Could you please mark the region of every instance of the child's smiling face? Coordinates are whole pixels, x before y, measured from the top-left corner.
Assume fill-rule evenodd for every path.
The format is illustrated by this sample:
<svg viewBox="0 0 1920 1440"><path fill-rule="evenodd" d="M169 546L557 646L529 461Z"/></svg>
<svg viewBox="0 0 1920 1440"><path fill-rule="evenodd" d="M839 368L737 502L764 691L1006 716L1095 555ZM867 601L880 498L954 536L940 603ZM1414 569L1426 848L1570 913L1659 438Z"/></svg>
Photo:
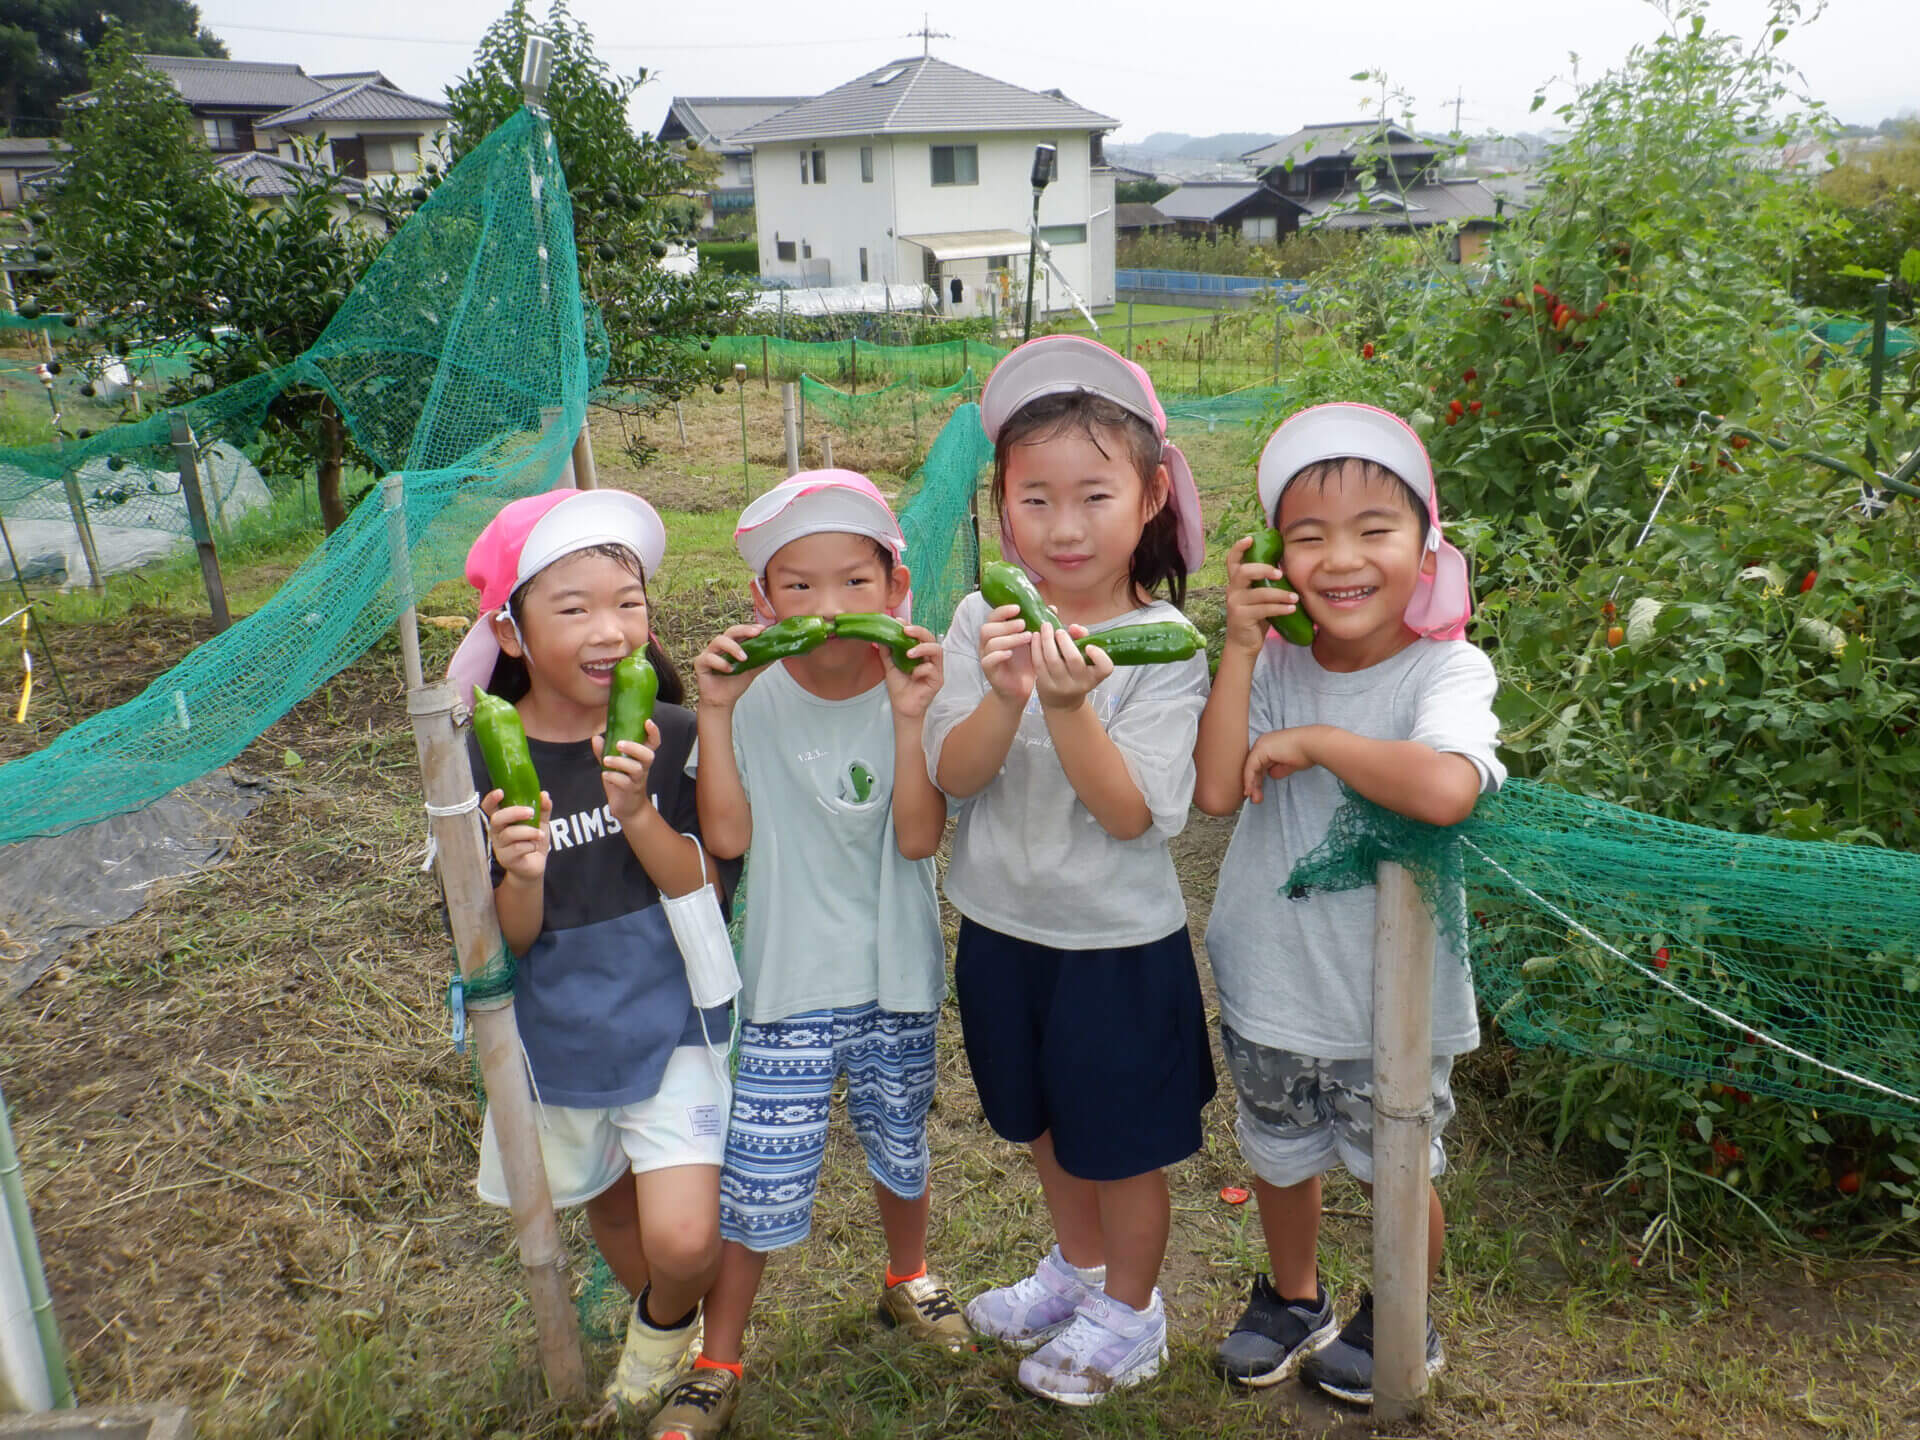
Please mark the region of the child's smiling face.
<svg viewBox="0 0 1920 1440"><path fill-rule="evenodd" d="M585 550L555 562L529 582L520 607L518 635L503 621L493 621L502 650L525 659L533 680L532 699L558 716L605 716L615 662L645 647L651 628L646 590L639 574L608 554Z"/></svg>
<svg viewBox="0 0 1920 1440"><path fill-rule="evenodd" d="M1006 458L1002 523L1010 529L1021 556L1038 575L1042 591L1055 604L1114 602L1127 610L1135 603L1127 590L1131 563L1145 526L1165 501L1168 481L1165 466L1158 467L1150 481L1142 478L1129 451L1125 434L1103 427L1094 433L1068 425L1039 441L1014 444Z"/></svg>
<svg viewBox="0 0 1920 1440"><path fill-rule="evenodd" d="M1286 544L1282 563L1288 586L1301 595L1303 606L1318 628L1314 648L1316 658L1329 669L1360 669L1385 660L1416 638L1403 619L1422 572L1432 566L1424 545L1424 518L1409 487L1390 472L1352 460L1337 462L1323 475L1297 476L1282 492L1276 524Z"/></svg>

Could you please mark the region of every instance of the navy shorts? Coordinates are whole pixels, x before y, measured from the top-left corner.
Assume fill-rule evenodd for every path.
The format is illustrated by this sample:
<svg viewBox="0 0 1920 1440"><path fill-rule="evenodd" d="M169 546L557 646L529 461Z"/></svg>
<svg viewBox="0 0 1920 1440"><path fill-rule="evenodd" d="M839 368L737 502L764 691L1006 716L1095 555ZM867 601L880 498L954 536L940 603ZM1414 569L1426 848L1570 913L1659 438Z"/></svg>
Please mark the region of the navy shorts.
<svg viewBox="0 0 1920 1440"><path fill-rule="evenodd" d="M962 918L956 953L956 985L966 1051L986 1118L996 1134L1025 1145L1050 1132L1056 1159L1068 1174L1091 1181L1120 1180L1168 1166L1202 1147L1201 1110L1215 1094L1215 1079L1196 967L1186 927L1152 943L1107 949L1063 950L1006 936Z"/></svg>

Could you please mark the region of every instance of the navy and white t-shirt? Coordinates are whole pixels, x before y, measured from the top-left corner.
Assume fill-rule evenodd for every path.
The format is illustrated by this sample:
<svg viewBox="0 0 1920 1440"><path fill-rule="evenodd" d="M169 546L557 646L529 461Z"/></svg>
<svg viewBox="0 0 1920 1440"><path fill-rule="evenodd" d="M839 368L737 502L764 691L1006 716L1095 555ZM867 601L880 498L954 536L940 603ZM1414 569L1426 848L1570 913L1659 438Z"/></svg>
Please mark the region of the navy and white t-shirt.
<svg viewBox="0 0 1920 1440"><path fill-rule="evenodd" d="M551 843L545 871L543 928L528 953L519 957L514 999L519 1033L541 1102L575 1108L614 1107L654 1096L674 1047L729 1035L729 1007L706 1011L706 1026L693 1006L684 966L655 888L611 812L590 741L559 743L528 738L531 756L541 784L552 798ZM693 716L681 706L661 704L653 715L662 740L649 774L649 789L658 812L676 832L699 835L694 780L684 769L696 734ZM470 740L470 762L482 795L493 788L477 743ZM490 870L496 887L505 875L496 862ZM723 885L730 885L734 867L723 867Z"/></svg>

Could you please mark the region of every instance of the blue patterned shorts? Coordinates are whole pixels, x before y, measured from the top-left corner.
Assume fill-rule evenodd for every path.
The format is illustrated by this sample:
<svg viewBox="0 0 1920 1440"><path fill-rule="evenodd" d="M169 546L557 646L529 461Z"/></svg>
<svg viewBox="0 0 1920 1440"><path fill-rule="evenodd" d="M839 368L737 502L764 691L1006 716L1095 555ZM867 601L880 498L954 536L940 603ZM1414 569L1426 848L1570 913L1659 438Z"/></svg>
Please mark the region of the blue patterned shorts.
<svg viewBox="0 0 1920 1440"><path fill-rule="evenodd" d="M847 1075L847 1115L867 1157L870 1175L894 1194L911 1199L925 1193L929 1168L926 1122L936 1083L935 1012L901 1013L869 1005L808 1012L769 1023L742 1023L730 1127L721 1179L721 1237L763 1254L807 1239L825 1148L831 1096L838 1075Z"/></svg>

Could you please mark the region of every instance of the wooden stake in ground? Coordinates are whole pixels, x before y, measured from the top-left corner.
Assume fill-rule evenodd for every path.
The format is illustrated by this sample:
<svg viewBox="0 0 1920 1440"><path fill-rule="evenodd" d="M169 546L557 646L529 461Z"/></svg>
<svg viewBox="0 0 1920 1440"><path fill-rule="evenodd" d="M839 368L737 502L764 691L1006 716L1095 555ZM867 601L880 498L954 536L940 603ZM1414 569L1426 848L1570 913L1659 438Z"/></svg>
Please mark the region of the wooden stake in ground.
<svg viewBox="0 0 1920 1440"><path fill-rule="evenodd" d="M186 417L176 412L170 417L171 439L180 475L182 494L187 507L192 536L197 551L216 631L224 631L231 623L216 549L208 523L207 509L199 477L195 439Z"/></svg>
<svg viewBox="0 0 1920 1440"><path fill-rule="evenodd" d="M413 584L410 550L404 508L404 474L393 474L381 480L383 510L387 518L391 568L397 597L402 605L396 628L402 651L404 677L410 692L423 686L424 680L419 643L416 597Z"/></svg>
<svg viewBox="0 0 1920 1440"><path fill-rule="evenodd" d="M793 382L783 382L782 393L782 412L786 467L788 477L798 473L800 466L799 452L798 385Z"/></svg>
<svg viewBox="0 0 1920 1440"><path fill-rule="evenodd" d="M588 424L584 421L573 445L571 459L577 488L586 491L598 489L597 472Z"/></svg>
<svg viewBox="0 0 1920 1440"><path fill-rule="evenodd" d="M518 1038L510 993L466 1003L501 1155L517 1243L535 1323L542 1369L552 1396L565 1402L582 1398L588 1393L576 1315L539 1142L529 1081ZM407 703L420 753L425 794L460 972L467 981L490 969L505 950L489 885L484 838L473 811L474 784L460 727L467 714L454 683L444 682L410 690Z"/></svg>
<svg viewBox="0 0 1920 1440"><path fill-rule="evenodd" d="M1378 866L1373 958L1373 1042L1374 1210L1372 1275L1374 1298L1374 1418L1377 1423L1397 1423L1418 1413L1427 1394L1426 1351L1429 1156L1431 1125L1431 1004L1435 924L1413 876L1397 863L1383 862Z"/></svg>

